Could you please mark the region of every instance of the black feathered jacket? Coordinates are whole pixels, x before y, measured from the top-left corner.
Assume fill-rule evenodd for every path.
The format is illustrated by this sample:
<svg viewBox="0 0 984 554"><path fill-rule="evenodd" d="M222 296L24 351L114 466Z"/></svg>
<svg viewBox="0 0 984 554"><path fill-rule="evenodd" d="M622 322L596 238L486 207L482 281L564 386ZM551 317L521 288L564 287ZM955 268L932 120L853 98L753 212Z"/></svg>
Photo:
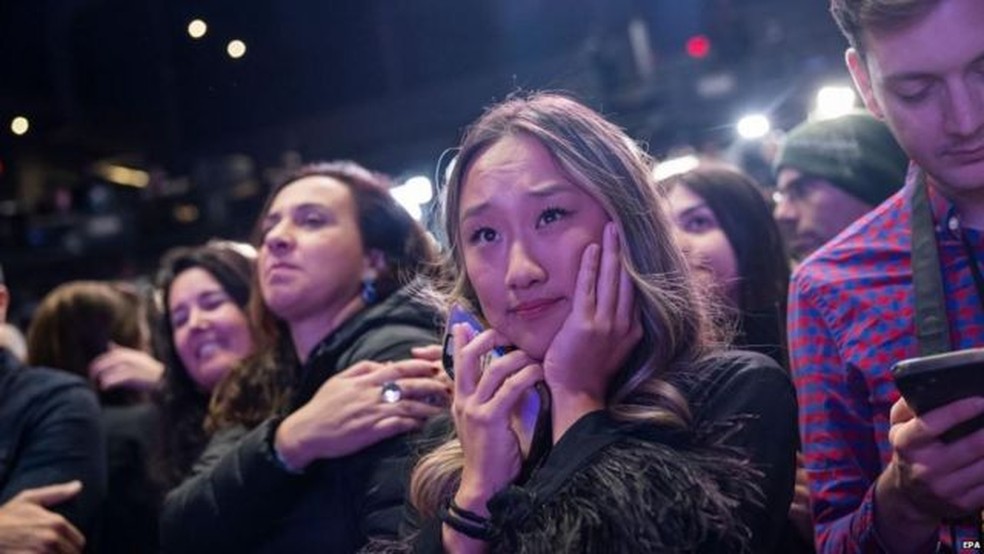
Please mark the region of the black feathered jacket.
<svg viewBox="0 0 984 554"><path fill-rule="evenodd" d="M576 422L557 442L543 464L523 486L512 486L494 496L488 505L497 534L490 544L490 552L522 553L527 552L728 552L771 552L784 525L792 495L795 469L796 405L793 387L786 373L771 360L760 354L731 352L715 355L702 363L703 369L684 381L675 382L691 403L696 431L668 430L651 425L619 422L603 411L589 413ZM430 520L420 530L407 529L410 538L401 543L375 542L366 551L442 552L440 521Z"/></svg>

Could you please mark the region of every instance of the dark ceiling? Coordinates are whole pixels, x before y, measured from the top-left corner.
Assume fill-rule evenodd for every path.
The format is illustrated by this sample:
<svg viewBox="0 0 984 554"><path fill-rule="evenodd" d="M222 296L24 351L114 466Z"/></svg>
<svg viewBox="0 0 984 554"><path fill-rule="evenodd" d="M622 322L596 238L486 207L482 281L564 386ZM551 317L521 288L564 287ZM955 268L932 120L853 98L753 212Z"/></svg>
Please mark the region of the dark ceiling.
<svg viewBox="0 0 984 554"><path fill-rule="evenodd" d="M588 97L615 94L633 84L627 27L633 17L646 23L657 67L674 65L683 55L683 43L690 34L709 33L715 47L705 65L746 63L748 57L772 57L771 65L788 65L790 53L829 55L834 28L820 0L508 0L463 2L451 0L252 0L248 1L130 0L5 0L0 6L0 112L6 164L24 154L38 154L69 168L92 157L127 154L180 171L198 156L237 146L237 138L250 137L251 155L275 155L283 149L317 145L290 144L290 126L358 106L378 105L482 75L502 75L495 89L478 98L461 98L464 115L476 114L481 105L517 86L558 86L589 83ZM30 114L32 129L28 136L12 139L5 123L18 113ZM225 55L225 44L234 37L247 42L247 54L236 61ZM185 28L194 17L208 22L208 33L200 40L190 39ZM421 103L429 111L458 110L460 106L433 106ZM384 148L387 132L369 133ZM276 136L252 137L266 130Z"/></svg>
<svg viewBox="0 0 984 554"><path fill-rule="evenodd" d="M484 106L518 89L567 89L606 113L659 154L685 143L700 148L725 148L733 139L733 122L743 111L766 110L783 129L803 119L818 82L844 78L841 57L843 43L821 0L210 0L2 0L0 10L0 249L9 274L44 275L48 283L71 276L104 276L142 270L168 245L215 235L243 236L255 214L255 201L218 205L262 193L263 185L287 159L352 158L396 176L412 172L433 173L436 160ZM139 193L101 182L92 172L96 163L113 163L150 172L152 185ZM704 60L686 57L685 40L698 33L710 37L711 52ZM30 131L21 137L10 133L9 122L18 114L30 118ZM194 41L185 29L195 17L207 21L208 34ZM186 233L171 215L190 212L203 214ZM231 60L225 45L234 38L246 42L246 56ZM108 229L128 238L99 244L92 236L109 236ZM115 227L103 219L114 214L123 221Z"/></svg>

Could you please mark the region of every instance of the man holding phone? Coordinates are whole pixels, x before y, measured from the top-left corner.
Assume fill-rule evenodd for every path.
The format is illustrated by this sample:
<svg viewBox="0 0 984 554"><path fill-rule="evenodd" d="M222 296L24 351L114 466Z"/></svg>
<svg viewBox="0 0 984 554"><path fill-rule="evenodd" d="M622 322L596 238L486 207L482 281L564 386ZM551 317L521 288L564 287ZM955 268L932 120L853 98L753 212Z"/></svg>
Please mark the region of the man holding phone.
<svg viewBox="0 0 984 554"><path fill-rule="evenodd" d="M981 509L984 504L984 429L950 442L940 439L949 429L984 412L984 398L974 396L949 403L917 416L900 396L891 378L892 364L925 353L984 346L984 281L978 264L984 257L984 4L979 0L831 0L832 13L851 44L846 55L847 65L869 111L885 120L912 161L904 188L822 248L795 272L790 292L789 339L792 366L798 391L805 464L810 483L818 551L825 552L934 552L940 544L957 552L979 551Z"/></svg>

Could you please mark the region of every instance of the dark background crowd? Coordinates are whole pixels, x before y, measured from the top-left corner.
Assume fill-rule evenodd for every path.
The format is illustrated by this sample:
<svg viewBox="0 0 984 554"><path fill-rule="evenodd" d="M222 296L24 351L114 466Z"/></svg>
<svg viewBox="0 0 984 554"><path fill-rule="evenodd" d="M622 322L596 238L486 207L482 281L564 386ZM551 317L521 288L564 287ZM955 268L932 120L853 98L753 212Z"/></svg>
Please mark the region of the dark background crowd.
<svg viewBox="0 0 984 554"><path fill-rule="evenodd" d="M566 89L615 120L662 159L686 150L728 156L747 166L765 185L771 179L757 139L743 141L736 132L737 120L750 113L766 113L776 130L788 130L814 109L820 87L850 84L842 62L842 40L823 3L753 0L567 2L511 0L470 4L441 0L422 2L211 2L142 0L138 2L5 2L0 9L0 244L8 280L18 286L10 319L24 326L41 296L60 282L74 278L131 278L148 273L166 248L214 237L244 239L269 185L281 174L307 160L349 158L394 176L400 182L420 174L433 180L441 153L455 144L461 130L487 104L519 89ZM231 58L226 47L234 39L247 45L242 58ZM204 36L192 39L188 24L197 19L207 24ZM30 126L22 136L11 132L16 117L26 117Z"/></svg>

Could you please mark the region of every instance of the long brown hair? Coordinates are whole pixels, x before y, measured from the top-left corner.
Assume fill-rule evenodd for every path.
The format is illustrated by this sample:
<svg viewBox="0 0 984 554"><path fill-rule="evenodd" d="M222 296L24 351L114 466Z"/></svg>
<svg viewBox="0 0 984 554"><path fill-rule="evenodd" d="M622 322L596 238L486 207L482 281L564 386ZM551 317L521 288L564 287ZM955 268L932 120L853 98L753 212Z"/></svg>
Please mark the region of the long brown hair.
<svg viewBox="0 0 984 554"><path fill-rule="evenodd" d="M467 131L445 190L443 213L450 258L457 275L448 293L451 301L464 302L480 313L481 307L466 273L460 248L458 214L463 180L470 166L489 146L506 136L521 134L539 141L571 180L592 196L618 225L624 264L637 289L644 336L629 362L609 388L608 409L617 419L644 420L675 427L686 427L691 420L687 402L667 378L671 375L691 371L693 364L715 341L714 328L692 286L689 269L673 238L672 226L662 208L664 200L652 183L650 158L622 130L592 110L566 96L540 92L526 97L515 97L491 108ZM462 457L460 443L452 439L420 460L411 478L411 500L422 514L431 516L445 497L453 491L461 469Z"/></svg>

